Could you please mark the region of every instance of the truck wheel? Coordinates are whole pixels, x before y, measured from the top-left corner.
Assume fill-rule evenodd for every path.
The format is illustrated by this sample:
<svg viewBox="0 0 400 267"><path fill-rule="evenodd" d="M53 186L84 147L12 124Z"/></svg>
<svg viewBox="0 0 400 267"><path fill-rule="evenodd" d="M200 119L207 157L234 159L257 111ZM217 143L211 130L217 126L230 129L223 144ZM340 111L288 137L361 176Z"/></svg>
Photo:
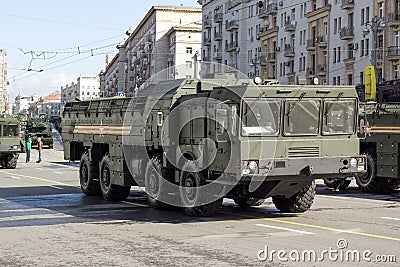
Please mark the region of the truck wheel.
<svg viewBox="0 0 400 267"><path fill-rule="evenodd" d="M6 162L5 160L5 168L8 169L15 169L17 165L17 161L18 157L16 155L12 155L12 158L7 160Z"/></svg>
<svg viewBox="0 0 400 267"><path fill-rule="evenodd" d="M106 154L101 161L100 166L100 188L104 199L111 201L121 201L126 199L130 194L130 186L122 186L111 184L111 170L110 166L111 161L108 154Z"/></svg>
<svg viewBox="0 0 400 267"><path fill-rule="evenodd" d="M307 186L303 188L297 193L293 196L289 198L279 197L273 197L273 202L277 208L282 212L295 213L302 213L310 209L314 199L316 193L315 189L316 187L315 180Z"/></svg>
<svg viewBox="0 0 400 267"><path fill-rule="evenodd" d="M248 197L238 197L240 198L235 198L233 199L235 203L241 207L246 207L259 206L263 204L265 200L265 199L260 198Z"/></svg>
<svg viewBox="0 0 400 267"><path fill-rule="evenodd" d="M202 174L198 172L197 168L193 161L187 161L182 168L186 171L182 171L180 179L180 195L182 202L183 208L187 215L195 217L206 217L215 215L215 214L222 205L222 197L210 203L204 205L200 205L201 201L207 201L207 196L202 194L206 193L199 187L205 184L205 180Z"/></svg>
<svg viewBox="0 0 400 267"><path fill-rule="evenodd" d="M84 194L88 196L96 196L101 195L100 186L98 178L99 172L97 164L92 164L89 157L89 153L85 152L81 157L80 163L79 174L81 189Z"/></svg>
<svg viewBox="0 0 400 267"><path fill-rule="evenodd" d="M366 152L362 154L366 156L366 162L367 166L366 167L367 169L365 173L356 176L356 181L358 186L363 192L372 193L387 193L389 190L388 179L384 178L379 178L376 176L377 172L376 165L376 157L372 152Z"/></svg>
<svg viewBox="0 0 400 267"><path fill-rule="evenodd" d="M53 144L49 144L49 149L53 149Z"/></svg>
<svg viewBox="0 0 400 267"><path fill-rule="evenodd" d="M339 178L327 178L323 179L325 184L327 187L328 188L338 190L344 190L350 185L351 181L352 180L348 180Z"/></svg>
<svg viewBox="0 0 400 267"><path fill-rule="evenodd" d="M149 161L146 167L145 174L145 187L149 204L152 208L157 209L166 209L172 207L165 203L158 200L162 193L164 178L161 176L162 172L161 167L162 165L160 157L154 155Z"/></svg>

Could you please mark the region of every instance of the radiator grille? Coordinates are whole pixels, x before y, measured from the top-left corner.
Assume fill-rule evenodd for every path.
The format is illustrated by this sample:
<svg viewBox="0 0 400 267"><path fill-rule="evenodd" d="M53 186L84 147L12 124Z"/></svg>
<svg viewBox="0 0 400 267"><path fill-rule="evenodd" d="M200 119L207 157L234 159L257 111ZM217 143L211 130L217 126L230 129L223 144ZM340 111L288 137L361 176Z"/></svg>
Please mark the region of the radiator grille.
<svg viewBox="0 0 400 267"><path fill-rule="evenodd" d="M319 152L319 147L291 147L288 152L289 158L311 157L319 157L320 151Z"/></svg>

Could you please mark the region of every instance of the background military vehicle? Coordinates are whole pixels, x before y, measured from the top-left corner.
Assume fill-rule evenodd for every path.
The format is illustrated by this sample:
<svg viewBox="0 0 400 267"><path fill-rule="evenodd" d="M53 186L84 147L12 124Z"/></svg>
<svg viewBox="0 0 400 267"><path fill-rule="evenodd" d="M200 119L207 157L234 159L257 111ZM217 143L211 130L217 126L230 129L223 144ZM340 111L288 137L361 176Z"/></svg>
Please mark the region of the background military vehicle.
<svg viewBox="0 0 400 267"><path fill-rule="evenodd" d="M18 119L13 117L5 116L1 116L0 119L0 163L3 168L12 169L16 168L17 164L17 160L19 155L18 153L21 149L20 144L20 123Z"/></svg>
<svg viewBox="0 0 400 267"><path fill-rule="evenodd" d="M357 175L355 179L358 186L362 191L370 193L388 193L392 192L400 187L400 158L399 156L400 150L399 146L400 142L400 119L398 114L400 113L400 80L394 80L378 83L377 90L376 101L366 101L365 97L370 89L366 89L365 85L357 86L357 91L360 97L363 101L360 105L360 117L365 123L363 131L365 131L365 138L360 139L360 153L366 156L367 160L367 171L363 174ZM325 182L328 187L332 188L343 189L347 188L351 181L340 179L326 179Z"/></svg>
<svg viewBox="0 0 400 267"><path fill-rule="evenodd" d="M87 195L100 195L109 200L120 200L128 198L132 184L145 187L150 205L158 209L178 199L188 215L200 216L213 214L225 196L244 206L260 205L266 198L271 197L276 207L282 212L303 212L309 209L314 199L316 178L348 177L365 170L365 158L358 155L359 143L357 136L358 98L354 87L283 86L273 82L258 86L250 80L237 80L220 75L219 79L179 80L158 83L140 91L135 98L105 99L67 103L63 113L63 131L64 159L69 160L80 160L80 181L82 191ZM197 187L211 185L204 194L214 194L218 199L209 203L197 202L202 192ZM170 185L179 186L177 190Z"/></svg>
<svg viewBox="0 0 400 267"><path fill-rule="evenodd" d="M39 137L42 139L43 145L50 147L48 148L53 148L53 143L52 130L48 122L47 122L41 118L31 118L27 123L25 131L25 140L29 135L32 139L32 146L37 145L37 138Z"/></svg>

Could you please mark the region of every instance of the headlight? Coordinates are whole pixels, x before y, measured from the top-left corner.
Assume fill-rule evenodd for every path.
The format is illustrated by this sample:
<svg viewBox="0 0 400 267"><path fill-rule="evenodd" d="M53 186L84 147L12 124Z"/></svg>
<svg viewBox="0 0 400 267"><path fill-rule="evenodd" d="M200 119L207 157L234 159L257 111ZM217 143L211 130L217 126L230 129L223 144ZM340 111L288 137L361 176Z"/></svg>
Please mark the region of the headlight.
<svg viewBox="0 0 400 267"><path fill-rule="evenodd" d="M18 146L12 146L12 149L18 149Z"/></svg>
<svg viewBox="0 0 400 267"><path fill-rule="evenodd" d="M253 161L252 160L249 164L249 168L254 171L258 169L258 166L257 162Z"/></svg>
<svg viewBox="0 0 400 267"><path fill-rule="evenodd" d="M358 160L356 158L352 158L350 162L350 165L355 168L356 167L357 167Z"/></svg>

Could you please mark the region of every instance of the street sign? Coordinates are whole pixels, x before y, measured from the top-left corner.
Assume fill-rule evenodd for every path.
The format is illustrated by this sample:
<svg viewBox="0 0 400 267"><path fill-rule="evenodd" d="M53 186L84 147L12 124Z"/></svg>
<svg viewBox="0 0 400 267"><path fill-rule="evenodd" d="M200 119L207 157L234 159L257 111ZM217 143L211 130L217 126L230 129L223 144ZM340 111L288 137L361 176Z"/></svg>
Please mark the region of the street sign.
<svg viewBox="0 0 400 267"><path fill-rule="evenodd" d="M123 92L118 92L118 96L120 97L124 97L125 95L125 93Z"/></svg>
<svg viewBox="0 0 400 267"><path fill-rule="evenodd" d="M67 102L66 100L62 100L61 102L63 106L65 106Z"/></svg>

